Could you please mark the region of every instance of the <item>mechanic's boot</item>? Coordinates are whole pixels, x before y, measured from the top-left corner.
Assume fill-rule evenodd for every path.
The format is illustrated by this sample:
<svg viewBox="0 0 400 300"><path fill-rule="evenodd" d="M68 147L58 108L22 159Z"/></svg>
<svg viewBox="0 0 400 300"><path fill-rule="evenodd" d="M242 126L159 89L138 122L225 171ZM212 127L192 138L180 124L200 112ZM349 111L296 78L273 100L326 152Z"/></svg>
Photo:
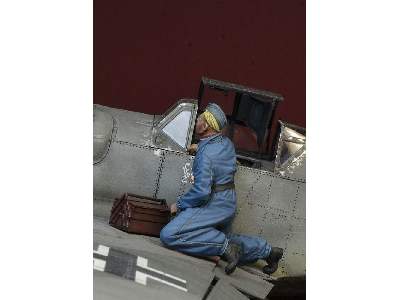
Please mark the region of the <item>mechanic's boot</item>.
<svg viewBox="0 0 400 300"><path fill-rule="evenodd" d="M242 249L241 245L231 242L229 242L227 247L223 255L222 254L222 258L228 262L228 264L225 268L225 273L229 275L229 274L233 273L236 268L242 253Z"/></svg>
<svg viewBox="0 0 400 300"><path fill-rule="evenodd" d="M268 257L264 260L269 264L263 267L263 272L269 275L273 273L277 270L279 260L282 258L283 254L283 248L273 247L272 248Z"/></svg>

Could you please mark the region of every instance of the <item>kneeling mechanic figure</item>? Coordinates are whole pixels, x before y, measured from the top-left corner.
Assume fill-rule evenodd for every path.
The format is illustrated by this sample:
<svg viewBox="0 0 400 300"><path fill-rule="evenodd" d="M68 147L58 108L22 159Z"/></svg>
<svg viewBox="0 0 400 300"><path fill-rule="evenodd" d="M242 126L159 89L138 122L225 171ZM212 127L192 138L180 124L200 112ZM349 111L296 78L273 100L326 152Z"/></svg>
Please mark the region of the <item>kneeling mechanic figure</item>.
<svg viewBox="0 0 400 300"><path fill-rule="evenodd" d="M227 124L226 116L220 107L214 103L210 103L203 114L198 117L195 128L195 132L200 139L193 165L194 184L192 188L175 203L171 205L171 214L178 213L176 217L163 228L160 234L161 241L169 248L188 254L198 256L219 256L228 262L224 272L231 274L238 264L244 264L253 262L263 258L268 264L263 269L264 273L271 274L277 270L278 262L282 257L283 249L271 246L267 241L259 237L233 234L228 231L233 220L236 209L236 195L234 187L234 175L236 171L236 155L233 143L226 137L221 135L221 131Z"/></svg>

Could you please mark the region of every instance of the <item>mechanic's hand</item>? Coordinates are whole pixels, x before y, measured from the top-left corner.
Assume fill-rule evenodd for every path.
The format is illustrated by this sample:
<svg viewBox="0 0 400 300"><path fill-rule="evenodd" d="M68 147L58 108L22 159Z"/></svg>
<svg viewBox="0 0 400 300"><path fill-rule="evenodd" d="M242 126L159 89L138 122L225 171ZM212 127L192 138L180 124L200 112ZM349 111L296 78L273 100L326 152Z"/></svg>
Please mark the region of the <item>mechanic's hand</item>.
<svg viewBox="0 0 400 300"><path fill-rule="evenodd" d="M177 212L177 207L176 203L172 203L174 204L171 204L170 209L171 215L175 215Z"/></svg>
<svg viewBox="0 0 400 300"><path fill-rule="evenodd" d="M193 155L197 152L198 146L197 144L191 144L188 149L189 154Z"/></svg>

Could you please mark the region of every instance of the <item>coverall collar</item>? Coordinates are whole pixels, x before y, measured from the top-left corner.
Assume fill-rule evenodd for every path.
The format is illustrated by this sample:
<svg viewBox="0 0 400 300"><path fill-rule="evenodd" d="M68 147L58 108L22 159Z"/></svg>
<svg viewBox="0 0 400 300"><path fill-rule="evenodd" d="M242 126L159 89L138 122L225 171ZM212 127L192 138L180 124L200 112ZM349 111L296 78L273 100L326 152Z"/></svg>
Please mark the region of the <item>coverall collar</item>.
<svg viewBox="0 0 400 300"><path fill-rule="evenodd" d="M221 135L221 133L217 133L217 134L210 136L206 138L200 139L200 144L202 144L202 145L207 143L211 140L215 138L216 138L216 137Z"/></svg>

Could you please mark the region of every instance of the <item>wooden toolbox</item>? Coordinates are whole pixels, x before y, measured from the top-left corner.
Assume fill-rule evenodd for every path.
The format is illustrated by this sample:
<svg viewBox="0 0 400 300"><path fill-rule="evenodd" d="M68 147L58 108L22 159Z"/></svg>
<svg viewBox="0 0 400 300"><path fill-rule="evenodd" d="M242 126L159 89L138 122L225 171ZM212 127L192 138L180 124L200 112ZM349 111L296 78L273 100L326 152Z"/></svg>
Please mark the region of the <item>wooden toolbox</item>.
<svg viewBox="0 0 400 300"><path fill-rule="evenodd" d="M164 199L155 199L136 195L128 193L124 193L122 197L114 201L109 221L110 225L126 232L147 235L155 236L159 237L160 231L170 220L170 210Z"/></svg>

